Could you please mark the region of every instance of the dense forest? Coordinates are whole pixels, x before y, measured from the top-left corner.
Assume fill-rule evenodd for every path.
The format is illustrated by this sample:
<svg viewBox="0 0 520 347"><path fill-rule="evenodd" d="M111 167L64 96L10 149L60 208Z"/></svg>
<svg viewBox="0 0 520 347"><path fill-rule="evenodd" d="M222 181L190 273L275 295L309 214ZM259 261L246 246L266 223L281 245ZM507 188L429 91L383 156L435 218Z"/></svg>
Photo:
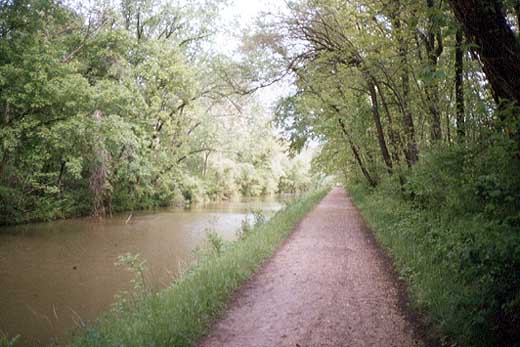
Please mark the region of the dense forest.
<svg viewBox="0 0 520 347"><path fill-rule="evenodd" d="M305 190L310 183L307 173L309 161L298 159L290 160L285 153L286 144L275 137L268 109L252 95L255 87L251 73L240 56L230 57L215 49L215 35L222 3L218 1L163 2L144 0L113 4L104 1L63 3L56 1L2 1L0 7L0 102L1 106L0 153L0 225L88 214L105 215L117 211L226 198L236 195L252 196Z"/></svg>
<svg viewBox="0 0 520 347"><path fill-rule="evenodd" d="M520 177L519 95L520 87L520 7L517 1L367 0L357 1L309 0L291 2L287 10L263 20L247 38L260 62L275 58L283 68L273 75L288 74L294 83L295 91L278 103L277 118L294 150L302 149L309 141L319 141L323 146L315 163L325 171L343 178L355 201L363 210L368 221L377 230L381 242L390 249L404 277L408 278L415 301L429 312L429 317L442 332L454 338L450 342L471 346L517 346L520 340Z"/></svg>
<svg viewBox="0 0 520 347"><path fill-rule="evenodd" d="M86 8L79 5L45 0L0 1L0 225L86 214L103 215L118 211L205 200L307 190L313 182L310 172L332 175L344 184L383 244L390 251L402 276L408 280L413 301L446 346L519 346L520 335L520 2L513 0L293 0L259 17L255 26L241 36L240 50L229 56L216 48L215 34L223 1L160 1L144 0L100 1ZM282 81L288 84L273 113L254 96L257 91ZM306 161L294 156L310 146L318 148L311 172Z"/></svg>

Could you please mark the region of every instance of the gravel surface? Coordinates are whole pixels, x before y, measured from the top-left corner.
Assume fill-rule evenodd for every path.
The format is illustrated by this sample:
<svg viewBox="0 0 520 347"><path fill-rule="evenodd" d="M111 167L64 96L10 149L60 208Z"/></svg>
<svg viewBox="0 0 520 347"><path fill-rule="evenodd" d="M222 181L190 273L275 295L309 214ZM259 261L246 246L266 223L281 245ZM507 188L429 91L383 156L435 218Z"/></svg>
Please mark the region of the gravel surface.
<svg viewBox="0 0 520 347"><path fill-rule="evenodd" d="M406 307L406 295L394 272L389 260L379 249L356 209L342 188L334 188L301 222L293 233L277 252L248 283L237 292L222 319L214 324L208 336L200 342L200 347L280 347L353 346L401 347L425 345L413 320Z"/></svg>

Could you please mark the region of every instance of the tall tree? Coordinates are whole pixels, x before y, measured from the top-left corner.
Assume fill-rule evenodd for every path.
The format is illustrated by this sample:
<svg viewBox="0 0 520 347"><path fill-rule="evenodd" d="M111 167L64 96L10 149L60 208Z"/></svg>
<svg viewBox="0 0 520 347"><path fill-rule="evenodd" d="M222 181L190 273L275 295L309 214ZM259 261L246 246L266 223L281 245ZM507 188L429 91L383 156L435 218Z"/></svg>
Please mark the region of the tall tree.
<svg viewBox="0 0 520 347"><path fill-rule="evenodd" d="M465 135L465 121L464 88L464 53L463 34L461 29L457 27L456 35L455 58L455 87L456 109L456 119L457 133L459 141L463 139Z"/></svg>
<svg viewBox="0 0 520 347"><path fill-rule="evenodd" d="M477 52L485 73L492 87L496 101L511 101L520 106L520 63L520 42L507 21L502 1L496 0L450 0L450 3L459 22L464 29L466 39L475 45L473 49Z"/></svg>
<svg viewBox="0 0 520 347"><path fill-rule="evenodd" d="M443 40L443 36L439 22L439 16L442 15L440 6L436 4L434 0L426 0L428 13L428 18L426 32L423 39L425 44L429 71L429 82L426 90L426 94L428 98L429 108L431 116L431 137L434 142L442 139L441 115L439 109L439 96L438 79L436 76L439 59L444 49Z"/></svg>

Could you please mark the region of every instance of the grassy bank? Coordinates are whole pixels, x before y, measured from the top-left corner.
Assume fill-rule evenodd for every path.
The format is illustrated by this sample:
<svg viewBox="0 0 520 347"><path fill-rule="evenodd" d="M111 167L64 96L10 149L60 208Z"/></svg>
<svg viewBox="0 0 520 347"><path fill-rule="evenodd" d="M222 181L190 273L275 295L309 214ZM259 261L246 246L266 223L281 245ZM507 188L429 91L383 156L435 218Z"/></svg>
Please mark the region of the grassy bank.
<svg viewBox="0 0 520 347"><path fill-rule="evenodd" d="M231 244L220 246L218 241L212 240L215 245L213 252L206 253L191 269L169 287L153 295L147 295L125 309L114 310L103 317L93 326L74 339L72 346L140 346L190 346L205 333L209 323L221 313L232 293L251 276L254 272L273 252L289 234L297 223L323 198L327 191L323 190L305 196L280 211L267 222L256 227L240 240Z"/></svg>
<svg viewBox="0 0 520 347"><path fill-rule="evenodd" d="M416 202L404 199L400 193L384 186L374 190L358 185L350 185L349 190L356 205L360 208L365 219L374 231L379 241L393 256L400 274L408 280L413 303L424 311L438 329L439 334L448 346L517 346L520 318L520 288L515 287L519 279L518 261L520 261L518 235L507 224L486 218L483 214L465 213L441 206L431 209L419 208Z"/></svg>

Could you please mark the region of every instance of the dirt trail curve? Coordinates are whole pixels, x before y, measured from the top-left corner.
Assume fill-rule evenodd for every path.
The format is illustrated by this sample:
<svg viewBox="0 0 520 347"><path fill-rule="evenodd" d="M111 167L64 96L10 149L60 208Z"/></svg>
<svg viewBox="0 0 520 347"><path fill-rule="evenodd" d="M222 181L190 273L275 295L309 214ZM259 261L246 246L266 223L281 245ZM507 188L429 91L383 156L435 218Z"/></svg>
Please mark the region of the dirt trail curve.
<svg viewBox="0 0 520 347"><path fill-rule="evenodd" d="M394 347L424 346L401 304L403 294L387 260L377 248L372 237L367 232L362 219L343 189L335 187L311 213L307 215L271 260L237 293L224 317L214 325L207 337L201 341L200 347L298 347L337 346L352 347L361 346Z"/></svg>

